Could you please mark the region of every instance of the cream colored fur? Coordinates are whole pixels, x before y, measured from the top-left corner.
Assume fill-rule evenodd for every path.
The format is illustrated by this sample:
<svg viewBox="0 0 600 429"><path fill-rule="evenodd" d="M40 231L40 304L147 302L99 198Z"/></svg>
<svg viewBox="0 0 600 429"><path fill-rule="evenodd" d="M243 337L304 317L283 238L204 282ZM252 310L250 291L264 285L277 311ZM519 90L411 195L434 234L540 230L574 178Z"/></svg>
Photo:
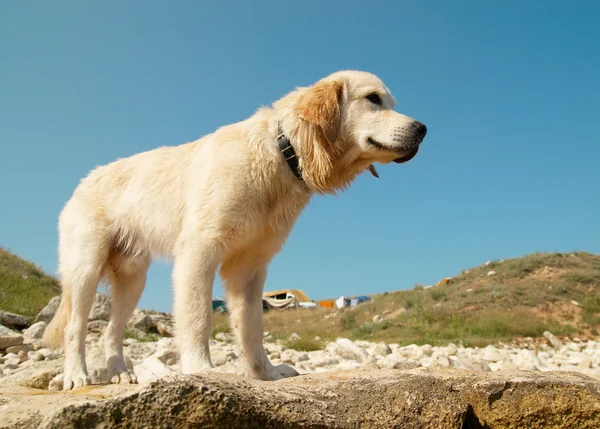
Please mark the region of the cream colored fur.
<svg viewBox="0 0 600 429"><path fill-rule="evenodd" d="M113 302L112 317L105 334L105 348L109 377L113 383L136 383L135 375L128 371L123 360L122 341L125 325L143 290L150 261L156 257L172 257L176 339L181 355L181 367L184 374L208 370L212 367L209 349L213 281L218 270L224 282L232 327L243 353L249 376L265 380L273 380L296 374L292 368L283 365L273 367L263 349L262 293L269 263L280 250L301 212L314 194L333 193L348 186L355 177L376 162L387 163L415 149L421 140L414 137L414 120L393 111L394 99L378 77L365 72L343 71L328 76L311 87L297 89L267 108L262 108L246 120L223 127L193 142L173 147L161 147L98 167L82 180L59 216L59 270L63 291L62 304L43 337L48 344L56 346L64 341L65 352L64 391L90 384L85 361L85 339L88 317L99 280L106 279L112 284ZM277 148L278 121L291 141L298 155L304 181L297 180ZM383 105L377 106L364 97L373 93L379 94ZM384 148L368 143L369 137L385 144Z"/></svg>

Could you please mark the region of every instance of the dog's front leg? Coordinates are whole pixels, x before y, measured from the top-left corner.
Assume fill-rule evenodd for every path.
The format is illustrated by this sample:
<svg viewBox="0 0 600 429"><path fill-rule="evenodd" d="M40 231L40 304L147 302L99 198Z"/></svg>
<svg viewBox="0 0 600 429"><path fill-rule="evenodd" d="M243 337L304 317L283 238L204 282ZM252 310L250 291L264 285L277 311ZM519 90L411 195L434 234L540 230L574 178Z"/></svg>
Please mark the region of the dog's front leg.
<svg viewBox="0 0 600 429"><path fill-rule="evenodd" d="M250 377L263 380L274 380L299 375L294 369L286 365L273 366L269 360L264 349L262 340L264 331L262 308L262 294L268 266L260 264L244 266L225 264L220 272L225 281L225 287L227 298L227 305L233 329L237 340L240 345L248 372Z"/></svg>
<svg viewBox="0 0 600 429"><path fill-rule="evenodd" d="M181 370L183 374L190 374L208 370L212 367L209 346L209 340L212 329L212 291L216 270L219 262L220 252L217 246L208 240L187 241L188 245L182 245L178 250L175 257L173 272L175 334L177 343L181 354Z"/></svg>

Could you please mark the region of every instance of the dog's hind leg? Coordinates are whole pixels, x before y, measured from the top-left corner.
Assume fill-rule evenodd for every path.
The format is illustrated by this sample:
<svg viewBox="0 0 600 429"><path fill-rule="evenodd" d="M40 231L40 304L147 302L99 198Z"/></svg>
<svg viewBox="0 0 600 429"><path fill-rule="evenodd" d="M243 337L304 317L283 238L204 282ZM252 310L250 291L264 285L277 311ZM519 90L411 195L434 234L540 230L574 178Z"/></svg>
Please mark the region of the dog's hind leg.
<svg viewBox="0 0 600 429"><path fill-rule="evenodd" d="M123 336L129 318L136 306L140 298L146 282L147 271L150 264L150 257L127 258L118 255L110 258L107 269L109 280L112 286L112 295L111 318L104 335L104 341L108 378L111 383L118 384L127 384L138 383L135 374L127 369L123 355Z"/></svg>
<svg viewBox="0 0 600 429"><path fill-rule="evenodd" d="M299 375L294 369L286 365L273 366L266 355L263 344L263 332L264 328L263 321L262 294L267 272L267 265L261 262L256 263L251 259L240 258L234 263L224 263L221 269L221 275L225 281L225 287L227 299L227 307L230 314L231 324L242 351L247 368L250 377L263 380L274 380Z"/></svg>
<svg viewBox="0 0 600 429"><path fill-rule="evenodd" d="M87 333L87 322L107 253L107 247L100 230L95 230L93 223L80 220L76 223L61 222L59 252L61 281L63 286L63 299L70 299L70 306L65 306L70 312L68 324L64 332L64 341L65 357L63 390L69 390L90 384L85 358L85 340Z"/></svg>

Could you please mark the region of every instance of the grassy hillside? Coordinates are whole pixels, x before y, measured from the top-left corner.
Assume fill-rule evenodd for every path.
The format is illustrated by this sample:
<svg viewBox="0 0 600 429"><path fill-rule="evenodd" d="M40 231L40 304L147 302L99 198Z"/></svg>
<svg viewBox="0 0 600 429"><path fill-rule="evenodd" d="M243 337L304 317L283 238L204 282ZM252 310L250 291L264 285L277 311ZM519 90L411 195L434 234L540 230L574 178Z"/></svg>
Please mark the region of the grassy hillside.
<svg viewBox="0 0 600 429"><path fill-rule="evenodd" d="M373 300L356 308L340 310L323 308L265 312L265 330L276 338L285 339L293 332L298 333L302 338L288 346L308 350L322 347L326 341L342 336L353 339L380 340L404 344L415 343L443 344L450 342L461 342L466 345L481 345L510 340L516 337L539 336L547 329L558 335L567 334L583 336L600 335L600 255L579 252L568 254L540 253L503 261L493 261L476 268L463 271L449 280L431 287L415 286L412 290L391 292L372 296ZM23 260L0 247L0 309L19 313L33 318L60 289L56 278L46 274L32 263ZM230 330L227 316L214 313L214 333ZM384 320L374 323L372 318L378 314Z"/></svg>
<svg viewBox="0 0 600 429"><path fill-rule="evenodd" d="M11 253L5 249L0 247L0 310L8 311L28 316L32 321L40 310L47 304L51 297L60 294L60 288L57 279L45 273L33 263L26 261Z"/></svg>
<svg viewBox="0 0 600 429"><path fill-rule="evenodd" d="M556 334L598 335L600 320L600 255L579 252L571 254L534 254L519 258L502 261L494 261L476 268L464 271L447 282L427 288L418 285L412 290L372 296L373 300L354 309L334 310L328 309L272 311L265 314L265 329L277 338L286 338L294 331L303 338L299 343L289 345L309 349L321 347L325 340L333 340L338 336L373 341L382 340L404 344L417 343L442 344L450 342L461 342L466 345L483 345L512 339L516 337L539 336L547 329ZM223 316L218 316L214 328L224 330L227 326ZM375 315L383 316L383 322L372 323ZM324 341L314 341L316 335Z"/></svg>

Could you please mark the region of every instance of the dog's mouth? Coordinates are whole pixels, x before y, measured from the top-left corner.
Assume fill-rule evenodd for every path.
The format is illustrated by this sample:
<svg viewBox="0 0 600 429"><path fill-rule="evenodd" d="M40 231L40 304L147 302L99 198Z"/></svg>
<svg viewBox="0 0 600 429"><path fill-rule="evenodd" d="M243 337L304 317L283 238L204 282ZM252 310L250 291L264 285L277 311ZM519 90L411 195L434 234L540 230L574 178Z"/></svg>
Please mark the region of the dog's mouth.
<svg viewBox="0 0 600 429"><path fill-rule="evenodd" d="M402 156L393 160L396 163L404 163L411 160L417 153L419 149L419 146L415 146L415 147L410 149L409 152Z"/></svg>
<svg viewBox="0 0 600 429"><path fill-rule="evenodd" d="M402 148L401 152L404 154L392 161L399 164L404 163L409 161L416 156L419 149L419 144L415 145L412 145L406 148ZM391 148L370 137L367 140L369 143L383 150L400 152L400 150L394 149Z"/></svg>

